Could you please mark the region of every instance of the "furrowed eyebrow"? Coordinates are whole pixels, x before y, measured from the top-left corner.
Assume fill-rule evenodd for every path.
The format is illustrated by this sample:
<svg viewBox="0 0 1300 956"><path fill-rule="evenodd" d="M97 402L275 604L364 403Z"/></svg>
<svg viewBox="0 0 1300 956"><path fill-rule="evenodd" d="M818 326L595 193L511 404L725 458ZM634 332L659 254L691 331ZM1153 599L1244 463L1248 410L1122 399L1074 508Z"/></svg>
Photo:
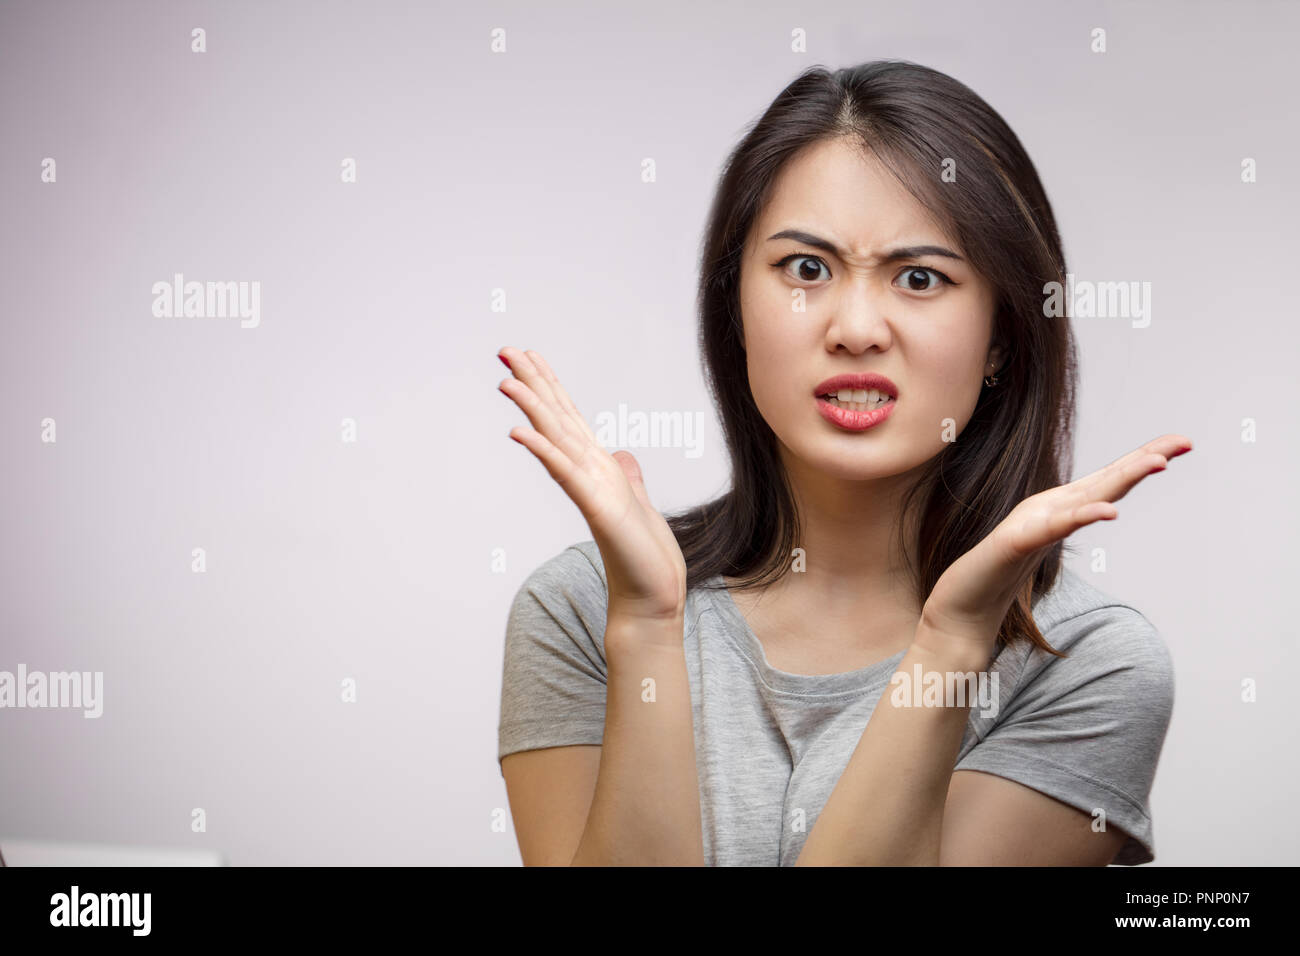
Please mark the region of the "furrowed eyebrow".
<svg viewBox="0 0 1300 956"><path fill-rule="evenodd" d="M934 245L920 245L918 246L902 247L891 250L879 257L880 262L890 262L927 256L941 256L960 261L965 261L960 255L945 247ZM769 237L768 241L790 239L826 251L844 260L849 255L827 240L799 230L788 229L780 231Z"/></svg>

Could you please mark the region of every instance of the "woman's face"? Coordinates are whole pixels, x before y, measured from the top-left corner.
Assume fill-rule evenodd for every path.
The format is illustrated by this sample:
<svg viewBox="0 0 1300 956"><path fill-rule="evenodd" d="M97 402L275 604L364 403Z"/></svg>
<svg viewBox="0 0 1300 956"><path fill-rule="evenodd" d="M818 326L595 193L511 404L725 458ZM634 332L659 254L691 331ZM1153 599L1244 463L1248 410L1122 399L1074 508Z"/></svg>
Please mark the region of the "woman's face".
<svg viewBox="0 0 1300 956"><path fill-rule="evenodd" d="M741 267L740 298L749 382L758 407L785 450L814 470L847 479L870 479L905 474L935 457L971 418L990 361L1001 367L1001 352L990 347L996 293L963 259L932 252L887 258L904 247L938 246L964 258L964 253L932 223L925 210L881 164L841 139L812 145L788 162L748 239ZM888 378L898 392L882 421L857 430L831 421L832 417L859 426L882 415L854 402L844 414L817 398L821 383L841 373L878 373ZM789 229L806 235L800 238L769 238ZM839 251L813 245L814 238Z"/></svg>

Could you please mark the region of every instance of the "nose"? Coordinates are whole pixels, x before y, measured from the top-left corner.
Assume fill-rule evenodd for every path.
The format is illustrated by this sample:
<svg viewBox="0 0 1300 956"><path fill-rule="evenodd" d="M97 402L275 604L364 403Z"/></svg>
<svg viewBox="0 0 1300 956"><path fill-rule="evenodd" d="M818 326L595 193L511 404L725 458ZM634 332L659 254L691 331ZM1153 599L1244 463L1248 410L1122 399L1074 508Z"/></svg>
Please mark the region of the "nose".
<svg viewBox="0 0 1300 956"><path fill-rule="evenodd" d="M857 282L846 284L843 293L835 303L828 322L825 347L832 352L845 351L854 355L863 353L874 346L880 350L888 349L892 343L892 329L888 312L891 307L886 293L876 292L865 278Z"/></svg>

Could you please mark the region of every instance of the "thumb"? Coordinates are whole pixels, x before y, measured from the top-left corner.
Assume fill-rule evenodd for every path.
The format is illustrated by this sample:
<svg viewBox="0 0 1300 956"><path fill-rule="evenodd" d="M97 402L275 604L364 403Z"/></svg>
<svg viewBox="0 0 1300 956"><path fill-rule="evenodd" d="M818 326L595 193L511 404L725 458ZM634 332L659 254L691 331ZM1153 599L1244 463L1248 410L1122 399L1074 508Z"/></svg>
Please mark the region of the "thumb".
<svg viewBox="0 0 1300 956"><path fill-rule="evenodd" d="M652 510L639 465L635 457L626 450L615 451L612 456L622 469L631 487L635 497L643 506Z"/></svg>

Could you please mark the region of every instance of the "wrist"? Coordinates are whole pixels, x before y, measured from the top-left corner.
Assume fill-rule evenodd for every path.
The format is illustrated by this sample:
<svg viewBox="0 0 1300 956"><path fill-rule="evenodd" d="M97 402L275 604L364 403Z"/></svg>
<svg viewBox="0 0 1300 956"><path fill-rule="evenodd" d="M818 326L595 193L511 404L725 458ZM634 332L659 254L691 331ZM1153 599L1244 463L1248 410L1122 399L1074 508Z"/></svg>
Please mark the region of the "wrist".
<svg viewBox="0 0 1300 956"><path fill-rule="evenodd" d="M605 645L607 653L625 653L632 650L655 649L682 651L684 647L684 614L661 616L643 617L611 609L608 614L605 631Z"/></svg>
<svg viewBox="0 0 1300 956"><path fill-rule="evenodd" d="M922 660L926 667L938 671L968 672L985 670L992 660L996 641L996 631L989 637L956 637L929 627L923 623L918 625L908 653Z"/></svg>

